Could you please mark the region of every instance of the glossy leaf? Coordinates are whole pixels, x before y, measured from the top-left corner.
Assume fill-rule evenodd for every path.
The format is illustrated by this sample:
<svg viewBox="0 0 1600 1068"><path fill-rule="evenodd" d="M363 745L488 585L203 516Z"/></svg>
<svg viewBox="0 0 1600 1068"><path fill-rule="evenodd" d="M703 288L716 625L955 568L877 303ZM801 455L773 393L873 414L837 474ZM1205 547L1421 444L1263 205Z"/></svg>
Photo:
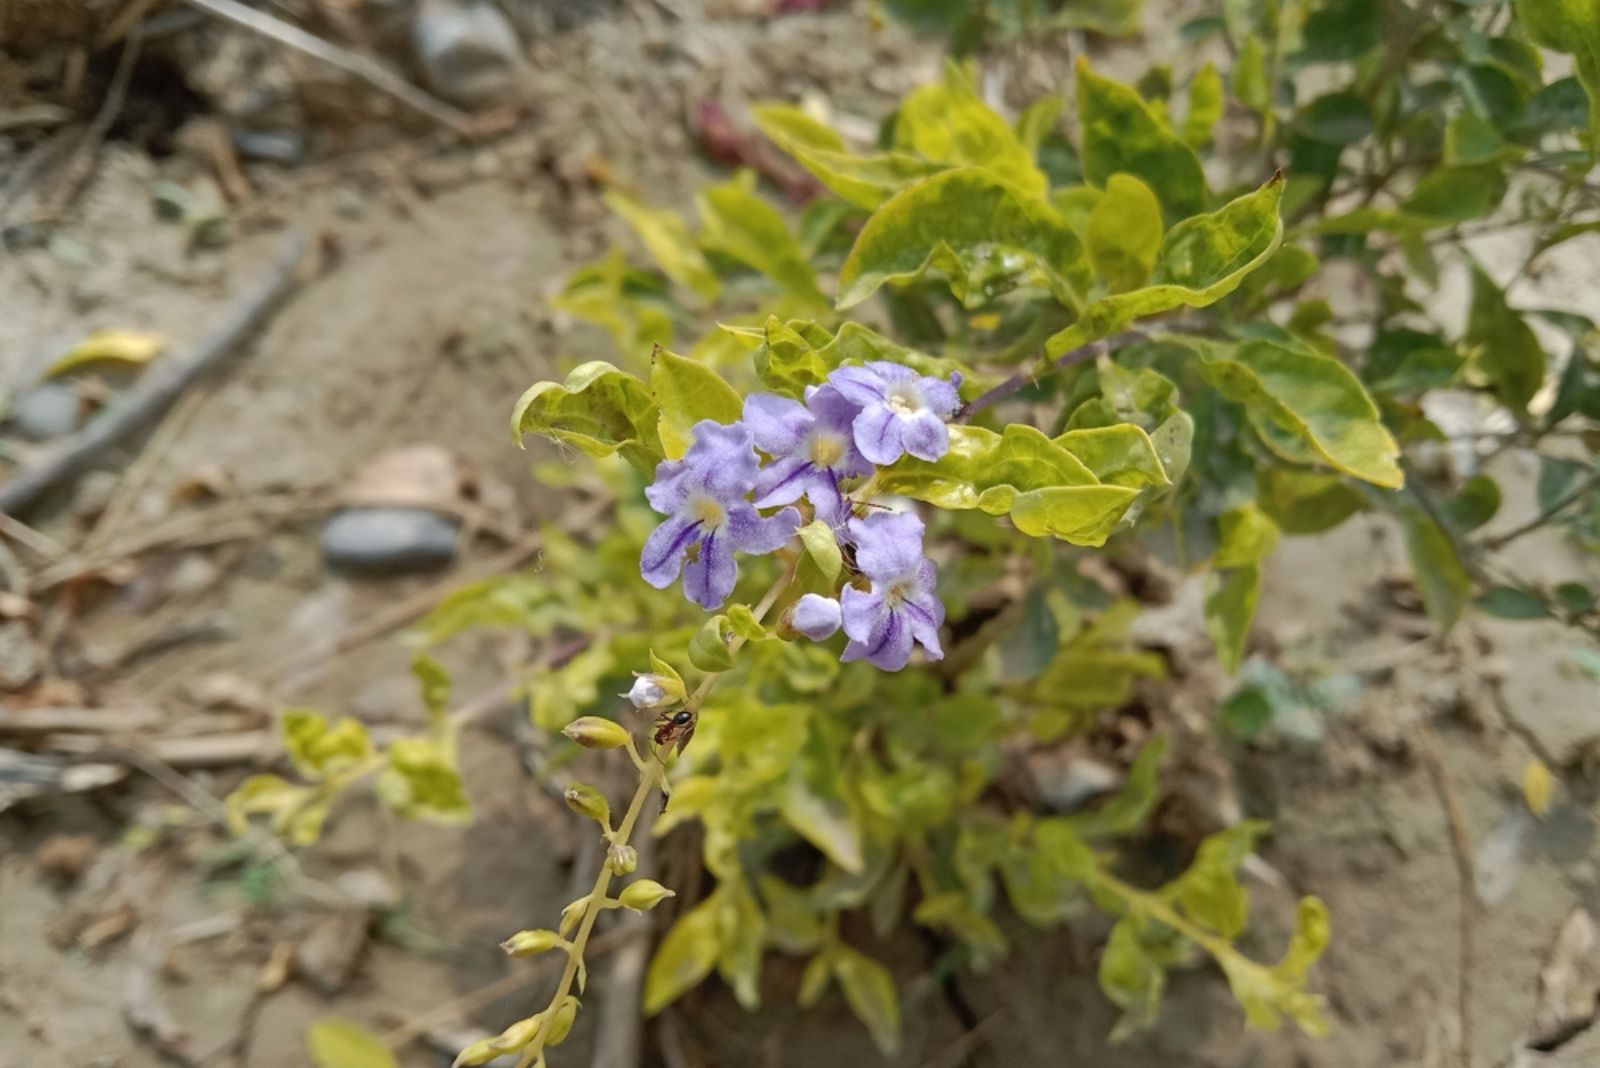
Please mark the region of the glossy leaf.
<svg viewBox="0 0 1600 1068"><path fill-rule="evenodd" d="M562 383L538 382L523 394L514 408L511 425L513 436L520 448L525 434L538 433L575 446L590 456L602 457L616 453L650 477L663 456L657 430L659 411L650 391L641 380L603 361L594 361L575 368Z"/></svg>
<svg viewBox="0 0 1600 1068"><path fill-rule="evenodd" d="M894 124L895 147L936 163L980 168L1031 196L1042 198L1047 191L1047 180L1034 161L1032 152L1023 144L1007 122L981 99L967 71L954 61L947 61L942 81L917 88L903 100Z"/></svg>
<svg viewBox="0 0 1600 1068"><path fill-rule="evenodd" d="M898 493L954 510L980 509L991 515L1009 515L1017 529L1034 536L1052 535L1077 544L1099 545L1108 537L1138 492L1127 487L1101 484L1090 469L1065 447L1050 440L1034 427L1012 424L1000 434L982 428L951 426L951 449L937 464L908 457L880 473L879 485L885 492Z"/></svg>
<svg viewBox="0 0 1600 1068"><path fill-rule="evenodd" d="M1258 190L1232 201L1217 212L1184 220L1165 233L1148 286L1095 300L1071 326L1047 339L1046 354L1052 359L1118 330L1135 319L1183 306L1202 307L1212 304L1234 291L1248 274L1268 261L1283 239L1278 209L1282 193L1282 179L1275 178Z"/></svg>
<svg viewBox="0 0 1600 1068"><path fill-rule="evenodd" d="M1081 461L1101 483L1138 489L1146 487L1164 487L1172 484L1151 436L1138 426L1130 423L1119 423L1111 426L1070 430L1053 439L1053 443L1063 448Z"/></svg>
<svg viewBox="0 0 1600 1068"><path fill-rule="evenodd" d="M651 390L660 413L657 429L665 456L669 459L681 458L693 442L692 427L705 418L727 425L738 422L742 416L744 399L711 368L663 349L657 351L652 358Z"/></svg>
<svg viewBox="0 0 1600 1068"><path fill-rule="evenodd" d="M1041 286L1069 307L1078 307L1087 281L1087 261L1079 238L1045 201L999 181L986 171L960 167L917 182L895 195L869 218L839 273L838 308L845 309L860 303L885 283L908 283L935 269L946 276L956 297L969 307L976 307L1023 285Z"/></svg>
<svg viewBox="0 0 1600 1068"><path fill-rule="evenodd" d="M644 982L643 1006L646 1016L653 1015L707 977L716 965L721 951L719 920L720 903L715 893L679 917L660 943L651 958Z"/></svg>
<svg viewBox="0 0 1600 1068"><path fill-rule="evenodd" d="M1210 580L1211 589L1206 598L1204 608L1207 630L1217 647L1219 660L1226 671L1232 673L1238 670L1260 595L1261 574L1259 565L1249 564L1215 574Z"/></svg>
<svg viewBox="0 0 1600 1068"><path fill-rule="evenodd" d="M1449 631L1459 619L1470 600L1473 580L1460 558L1450 537L1430 518L1418 510L1404 515L1405 542L1420 594L1428 614L1441 629Z"/></svg>
<svg viewBox="0 0 1600 1068"><path fill-rule="evenodd" d="M1107 179L1105 192L1089 215L1084 236L1090 261L1113 294L1134 289L1145 282L1154 266L1161 246L1162 230L1160 205L1147 185L1131 175L1118 173Z"/></svg>
<svg viewBox="0 0 1600 1068"><path fill-rule="evenodd" d="M905 152L851 153L838 133L797 107L778 104L762 104L751 109L758 127L783 150L794 158L832 192L850 203L869 210L875 209L896 192L916 180L945 169L947 165L920 159Z"/></svg>
<svg viewBox="0 0 1600 1068"><path fill-rule="evenodd" d="M319 1019L307 1029L306 1040L307 1052L316 1068L395 1068L398 1064L394 1053L380 1038L358 1023L337 1017Z"/></svg>
<svg viewBox="0 0 1600 1068"><path fill-rule="evenodd" d="M867 1028L879 1050L887 1057L896 1054L901 1042L901 1025L899 997L893 977L883 965L848 947L840 945L832 951L833 970L848 1003L855 1014Z"/></svg>
<svg viewBox="0 0 1600 1068"><path fill-rule="evenodd" d="M814 273L782 214L754 189L754 174L745 170L726 183L703 188L697 196L702 225L701 241L705 248L722 253L771 278L787 293L807 302L825 306L827 300L818 287Z"/></svg>
<svg viewBox="0 0 1600 1068"><path fill-rule="evenodd" d="M1222 116L1224 108L1222 76L1215 64L1208 61L1196 74L1189 87L1189 109L1183 126L1183 139L1196 150L1202 149L1211 142L1213 129Z"/></svg>
<svg viewBox="0 0 1600 1068"><path fill-rule="evenodd" d="M1299 535L1320 533L1333 528L1361 510L1365 503L1360 493L1350 486L1339 475L1313 470L1265 466L1257 471L1258 506L1286 533Z"/></svg>
<svg viewBox="0 0 1600 1068"><path fill-rule="evenodd" d="M714 300L721 291L721 282L694 241L683 218L675 211L648 208L617 190L606 191L603 197L605 204L632 227L665 274L674 281L691 288L705 300Z"/></svg>
<svg viewBox="0 0 1600 1068"><path fill-rule="evenodd" d="M1170 223L1204 211L1209 194L1203 171L1192 147L1172 135L1133 88L1096 74L1086 60L1079 59L1077 81L1084 171L1089 183L1103 187L1114 173L1128 173L1141 179L1155 192Z"/></svg>
<svg viewBox="0 0 1600 1068"><path fill-rule="evenodd" d="M1208 356L1201 367L1209 382L1230 399L1244 406L1254 425L1292 434L1338 470L1385 488L1398 488L1404 481L1398 463L1398 445L1380 420L1375 405L1353 374L1342 364L1329 357L1295 350L1267 341L1249 341L1235 348L1230 356Z"/></svg>
<svg viewBox="0 0 1600 1068"><path fill-rule="evenodd" d="M1472 296L1464 342L1473 349L1475 362L1488 378L1496 394L1513 410L1523 410L1543 383L1546 360L1544 351L1537 337L1521 316L1507 304L1504 294L1482 268L1474 265L1472 272Z"/></svg>

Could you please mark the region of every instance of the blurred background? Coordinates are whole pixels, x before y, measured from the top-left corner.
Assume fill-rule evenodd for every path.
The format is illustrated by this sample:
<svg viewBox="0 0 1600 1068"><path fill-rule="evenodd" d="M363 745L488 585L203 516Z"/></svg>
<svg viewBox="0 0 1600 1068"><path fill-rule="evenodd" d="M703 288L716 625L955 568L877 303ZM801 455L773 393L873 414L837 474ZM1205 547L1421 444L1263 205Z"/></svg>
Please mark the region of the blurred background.
<svg viewBox="0 0 1600 1068"><path fill-rule="evenodd" d="M453 589L540 562L539 524L591 535L580 464L564 487L532 471L563 458L543 441L517 452L505 428L512 403L531 382L612 352L605 332L551 303L576 267L638 240L601 203L610 187L657 207L689 207L697 186L744 165L797 210L813 186L748 121L752 101L805 101L865 141L905 92L938 76L951 36L925 30L930 3L892 11L854 0L0 0L0 802L0 1065L307 1065L305 1028L331 1015L359 1021L408 1065L447 1065L459 1047L542 1004L548 974L495 948L510 931L539 924L586 885L597 861L588 834L538 782L539 746L503 685L530 656L526 636L477 635L450 648L456 692L471 712L461 754L476 819L458 828L402 822L367 797L341 805L316 848L293 856L263 836L232 836L221 800L249 773L282 763L273 715L302 703L355 715L379 738L422 723L409 631ZM1193 587L1149 588L1136 637L1178 665L1162 693L1163 726L1187 737L1146 848L1183 836L1189 814L1268 797L1277 838L1250 883L1263 913L1286 917L1301 890L1327 899L1337 927L1320 979L1341 1023L1330 1040L1249 1033L1215 969L1177 974L1156 1031L1117 1048L1104 1043L1115 1012L1097 990L1093 950L1104 928L1027 937L986 974L938 975L927 945L908 929L880 954L913 980L899 1065L1318 1066L1449 1064L1464 1007L1485 1049L1508 1049L1528 1028L1555 927L1575 904L1600 905L1592 803L1568 796L1536 820L1518 788L1531 755L1555 767L1593 766L1600 694L1560 625L1480 619L1434 641L1391 522L1366 516L1325 535L1288 541L1270 561L1244 686L1212 665ZM792 1008L798 963L771 964L763 1010L746 1014L715 980L642 1025L625 993L647 938L614 938L562 1064L608 1068L882 1063L836 991L805 1013ZM1067 88L1077 54L1120 77L1197 58L1177 29L1211 5L1151 0L1126 35L1099 32L1112 15L992 47L983 88L1000 104ZM1063 805L1116 784L1122 770L1065 748L1030 760L1018 774ZM1593 246L1577 244L1514 292L1519 303L1598 304ZM1588 571L1553 533L1518 540L1509 559L1533 575ZM1430 759L1397 759L1415 722L1440 715L1456 725ZM1536 513L1531 474L1505 458L1505 525ZM699 863L680 831L658 858L681 886ZM1210 731L1219 704L1255 742L1233 746ZM1458 969L1469 938L1480 962L1464 1002ZM622 1053L595 1042L608 1026L634 1033ZM1447 807L1475 831L1463 855ZM1454 784L1444 804L1429 771L1442 765Z"/></svg>

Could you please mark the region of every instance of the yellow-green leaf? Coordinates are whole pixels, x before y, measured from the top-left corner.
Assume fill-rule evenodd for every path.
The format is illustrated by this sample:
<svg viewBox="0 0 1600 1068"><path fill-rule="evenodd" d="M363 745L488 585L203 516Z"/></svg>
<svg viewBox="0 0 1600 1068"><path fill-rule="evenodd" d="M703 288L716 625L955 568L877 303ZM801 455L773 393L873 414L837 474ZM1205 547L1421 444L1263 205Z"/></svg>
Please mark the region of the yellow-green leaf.
<svg viewBox="0 0 1600 1068"><path fill-rule="evenodd" d="M664 289L656 276L630 267L621 249L615 247L605 258L575 270L560 293L550 299L553 307L602 326L611 334L619 352L642 354L657 344L670 344L673 327Z"/></svg>
<svg viewBox="0 0 1600 1068"><path fill-rule="evenodd" d="M1448 534L1432 519L1420 511L1413 510L1404 516L1405 542L1417 585L1428 614L1441 629L1447 631L1457 622L1470 601L1473 583Z"/></svg>
<svg viewBox="0 0 1600 1068"><path fill-rule="evenodd" d="M1600 156L1600 6L1592 0L1516 0L1515 9L1518 21L1531 38L1540 45L1573 56L1577 77L1589 99L1589 148L1591 156Z"/></svg>
<svg viewBox="0 0 1600 1068"><path fill-rule="evenodd" d="M969 167L950 170L909 185L881 206L867 221L840 271L837 304L842 309L857 305L886 283L911 282L931 270L943 272L958 300L973 308L1026 284L1043 288L1069 307L1079 307L1088 278L1087 263L1080 240L1046 201L1000 181L987 171Z"/></svg>
<svg viewBox="0 0 1600 1068"><path fill-rule="evenodd" d="M1052 439L1053 443L1065 449L1083 462L1100 482L1137 489L1170 486L1171 481L1150 434L1135 424L1119 423L1110 426L1070 430Z"/></svg>
<svg viewBox="0 0 1600 1068"><path fill-rule="evenodd" d="M1277 176L1255 192L1242 196L1215 212L1182 221L1165 233L1148 286L1095 300L1071 326L1047 339L1046 352L1051 359L1112 333L1133 320L1181 306L1205 307L1234 292L1247 275L1267 262L1282 242L1282 224L1278 213L1283 183Z"/></svg>
<svg viewBox="0 0 1600 1068"><path fill-rule="evenodd" d="M1243 343L1226 355L1207 354L1201 368L1209 382L1229 399L1244 406L1250 419L1260 430L1290 433L1338 470L1386 488L1397 488L1403 483L1397 443L1380 420L1376 406L1354 374L1339 361L1323 355L1291 349L1270 341L1258 340Z"/></svg>
<svg viewBox="0 0 1600 1068"><path fill-rule="evenodd" d="M346 716L333 723L320 712L307 709L295 709L284 712L280 721L280 730L289 757L301 774L314 779L354 766L372 753L371 740L365 727L359 720Z"/></svg>
<svg viewBox="0 0 1600 1068"><path fill-rule="evenodd" d="M1170 223L1204 211L1209 193L1198 157L1190 146L1174 136L1133 88L1097 74L1085 59L1079 58L1077 77L1084 174L1090 183L1102 187L1115 172L1130 173L1145 181L1159 200Z"/></svg>
<svg viewBox="0 0 1600 1068"><path fill-rule="evenodd" d="M706 419L725 424L737 423L742 416L743 402L739 394L712 369L663 349L653 354L651 388L660 413L657 429L665 456L669 459L681 458L693 442L692 430L695 424Z"/></svg>
<svg viewBox="0 0 1600 1068"><path fill-rule="evenodd" d="M651 959L644 983L643 1005L646 1015L653 1015L704 979L715 967L721 951L719 928L719 897L714 894L680 917L662 940Z"/></svg>
<svg viewBox="0 0 1600 1068"><path fill-rule="evenodd" d="M1520 314L1509 306L1504 294L1482 268L1474 264L1472 270L1472 298L1464 341L1473 351L1474 361L1488 378L1495 392L1507 406L1515 410L1523 410L1542 384L1545 376L1546 357L1538 338Z"/></svg>
<svg viewBox="0 0 1600 1068"><path fill-rule="evenodd" d="M1546 765L1536 757L1529 760L1524 770L1523 781L1523 794L1529 809L1533 814L1541 818L1547 814L1551 806L1557 784L1554 776Z"/></svg>
<svg viewBox="0 0 1600 1068"><path fill-rule="evenodd" d="M1273 552L1279 539L1279 529L1276 523L1252 502L1224 513L1219 520L1220 534L1218 549L1213 560L1213 566L1219 568L1238 567L1262 562Z"/></svg>
<svg viewBox="0 0 1600 1068"><path fill-rule="evenodd" d="M799 536L808 556L815 565L825 582L831 585L838 577L842 569L842 554L832 527L823 520L816 520L799 529Z"/></svg>
<svg viewBox="0 0 1600 1068"><path fill-rule="evenodd" d="M126 366L141 366L159 355L165 348L166 340L162 335L153 332L119 329L103 329L95 331L47 367L42 377L48 378L71 372L91 365L108 363Z"/></svg>
<svg viewBox="0 0 1600 1068"><path fill-rule="evenodd" d="M1104 193L1090 213L1086 224L1085 241L1091 262L1112 293L1126 292L1143 284L1154 267L1160 250L1163 229L1159 202L1146 184L1132 175L1119 173L1109 176Z"/></svg>
<svg viewBox="0 0 1600 1068"><path fill-rule="evenodd" d="M1214 574L1210 579L1211 589L1205 601L1204 609L1207 629L1217 647L1219 659L1229 673L1237 672L1259 598L1261 577L1259 565L1252 563Z"/></svg>
<svg viewBox="0 0 1600 1068"><path fill-rule="evenodd" d="M575 447L596 458L617 453L648 476L663 457L657 426L659 411L648 387L637 378L603 361L593 361L576 367L562 383L547 381L535 384L521 396L514 409L511 424L513 436L520 448L525 434L539 433Z"/></svg>
<svg viewBox="0 0 1600 1068"><path fill-rule="evenodd" d="M380 800L403 816L445 824L461 824L471 821L472 809L453 755L445 743L426 738L402 738L390 743L388 750L389 766L380 773L375 784L375 792Z"/></svg>
<svg viewBox="0 0 1600 1068"><path fill-rule="evenodd" d="M347 1019L328 1017L313 1023L306 1032L307 1051L316 1068L396 1068L398 1063L394 1054L382 1040L363 1026Z"/></svg>
<svg viewBox="0 0 1600 1068"><path fill-rule="evenodd" d="M761 104L751 110L758 127L785 152L792 156L827 188L846 201L869 210L875 209L896 192L913 181L945 169L947 165L920 159L903 152L856 154L847 151L843 138L834 130L797 107L779 104Z"/></svg>
<svg viewBox="0 0 1600 1068"><path fill-rule="evenodd" d="M946 61L944 77L940 82L919 87L904 99L894 123L895 146L937 163L981 168L1031 196L1043 197L1048 187L1047 179L1010 125L981 99L967 71L954 60Z"/></svg>
<svg viewBox="0 0 1600 1068"><path fill-rule="evenodd" d="M678 213L670 210L648 208L617 190L608 190L603 197L605 204L632 227L662 270L669 278L692 289L707 301L716 299L721 289L721 282L690 235L687 225Z"/></svg>
<svg viewBox="0 0 1600 1068"><path fill-rule="evenodd" d="M1211 142L1213 128L1223 114L1223 84L1220 72L1214 63L1208 61L1194 77L1189 87L1189 107L1183 129L1183 138L1192 147L1199 150Z"/></svg>
<svg viewBox="0 0 1600 1068"><path fill-rule="evenodd" d="M893 977L883 965L848 947L840 945L832 953L833 971L853 1012L867 1028L879 1050L887 1057L896 1054L901 1042L901 1023L899 998Z"/></svg>
<svg viewBox="0 0 1600 1068"><path fill-rule="evenodd" d="M796 239L778 209L756 192L754 172L742 171L728 182L703 188L697 196L702 226L701 242L706 248L720 252L771 278L788 294L817 305L826 305L826 298L818 287L814 273Z"/></svg>

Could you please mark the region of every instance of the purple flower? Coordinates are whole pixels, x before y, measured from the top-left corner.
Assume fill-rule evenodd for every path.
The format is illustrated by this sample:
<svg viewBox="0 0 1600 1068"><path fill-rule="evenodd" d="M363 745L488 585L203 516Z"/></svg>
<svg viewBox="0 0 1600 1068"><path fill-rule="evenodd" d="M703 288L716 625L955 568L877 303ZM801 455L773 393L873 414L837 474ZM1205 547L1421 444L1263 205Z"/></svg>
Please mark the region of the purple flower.
<svg viewBox="0 0 1600 1068"><path fill-rule="evenodd" d="M946 612L936 593L936 566L923 556L924 523L914 514L877 514L848 523L848 532L854 543L856 564L871 582L870 592L847 586L841 594L842 626L850 640L841 657L842 661L865 659L884 670L897 671L907 665L914 643L921 644L931 660L944 657L938 636Z"/></svg>
<svg viewBox="0 0 1600 1068"><path fill-rule="evenodd" d="M751 431L741 424L726 425L705 419L693 427L694 442L683 459L659 463L655 482L644 491L653 509L669 517L658 526L644 545L640 565L642 577L657 589L669 586L682 571L686 596L706 609L717 609L727 598L738 581L734 550L759 554L774 551L796 532L800 514L792 507L764 519L746 498L757 478L758 464Z"/></svg>
<svg viewBox="0 0 1600 1068"><path fill-rule="evenodd" d="M841 606L837 600L812 593L802 596L791 609L790 622L794 629L814 641L822 641L832 636L841 627Z"/></svg>
<svg viewBox="0 0 1600 1068"><path fill-rule="evenodd" d="M872 473L872 465L859 453L852 439L852 424L860 409L830 387L808 389L806 404L772 394L754 394L746 399L743 422L752 430L756 446L770 457L770 461L758 474L754 489L756 507L767 507L791 503L805 495L813 505L819 518L836 527L847 517L840 479Z"/></svg>
<svg viewBox="0 0 1600 1068"><path fill-rule="evenodd" d="M946 420L960 408L959 375L948 381L929 376L920 376L907 366L876 360L861 366L838 367L829 377L830 384L847 400L861 409L852 424L854 442L863 456L874 464L888 465L906 454L928 461L938 461L950 448Z"/></svg>

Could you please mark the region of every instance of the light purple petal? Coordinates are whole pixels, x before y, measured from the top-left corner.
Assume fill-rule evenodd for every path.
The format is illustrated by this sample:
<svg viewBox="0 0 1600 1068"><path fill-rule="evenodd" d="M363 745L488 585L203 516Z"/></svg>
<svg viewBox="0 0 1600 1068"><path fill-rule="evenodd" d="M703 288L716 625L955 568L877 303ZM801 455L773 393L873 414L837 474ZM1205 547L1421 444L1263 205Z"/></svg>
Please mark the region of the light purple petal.
<svg viewBox="0 0 1600 1068"><path fill-rule="evenodd" d="M657 466L653 483L645 488L645 495L652 508L663 514L670 515L681 507L688 493L684 480L686 464L681 460L663 460Z"/></svg>
<svg viewBox="0 0 1600 1068"><path fill-rule="evenodd" d="M737 566L734 559L732 546L725 532L713 532L702 540L698 557L684 566L683 571L685 595L692 601L709 610L719 608L731 593L737 581Z"/></svg>
<svg viewBox="0 0 1600 1068"><path fill-rule="evenodd" d="M901 439L905 453L930 462L940 460L949 450L949 436L945 422L932 412L926 410L901 420Z"/></svg>
<svg viewBox="0 0 1600 1068"><path fill-rule="evenodd" d="M960 408L961 402L957 389L951 382L933 377L921 377L918 382L929 410L942 419L948 418Z"/></svg>
<svg viewBox="0 0 1600 1068"><path fill-rule="evenodd" d="M694 441L683 460L686 468L682 479L687 490L700 489L724 505L747 494L754 483L758 467L751 430L741 424L721 424L711 420L701 420L692 430Z"/></svg>
<svg viewBox="0 0 1600 1068"><path fill-rule="evenodd" d="M814 641L823 641L838 631L841 625L841 607L839 601L808 592L795 603L791 616L791 623L795 630Z"/></svg>
<svg viewBox="0 0 1600 1068"><path fill-rule="evenodd" d="M852 423L862 406L848 399L833 386L824 386L811 393L807 401L807 408L820 425L839 432L848 433Z"/></svg>
<svg viewBox="0 0 1600 1068"><path fill-rule="evenodd" d="M762 508L791 503L799 499L806 491L811 482L815 468L804 455L794 454L775 460L760 470L754 484L755 506Z"/></svg>
<svg viewBox="0 0 1600 1068"><path fill-rule="evenodd" d="M846 586L841 593L841 619L844 632L855 642L867 641L879 621L886 613L885 599L881 593L864 591L852 586Z"/></svg>
<svg viewBox="0 0 1600 1068"><path fill-rule="evenodd" d="M666 588L678 577L688 546L696 540L699 532L699 523L681 516L672 516L661 523L648 538L641 554L640 568L642 577L651 585L659 589Z"/></svg>
<svg viewBox="0 0 1600 1068"><path fill-rule="evenodd" d="M923 561L923 539L925 527L921 519L913 513L892 514L879 512L859 520L851 520L847 527L847 533L856 547L856 560L858 568L876 583L885 585L918 575Z"/></svg>
<svg viewBox="0 0 1600 1068"><path fill-rule="evenodd" d="M743 422L752 433L755 446L770 456L775 457L793 452L811 428L815 420L803 405L792 399L765 393L755 393L746 399L743 411Z"/></svg>
<svg viewBox="0 0 1600 1068"><path fill-rule="evenodd" d="M864 408L853 422L853 437L858 450L868 460L875 464L886 465L898 460L904 451L901 439L901 421L896 414L885 405Z"/></svg>
<svg viewBox="0 0 1600 1068"><path fill-rule="evenodd" d="M839 487L838 476L828 471L813 469L812 477L808 481L806 495L812 504L817 518L836 528L846 520L849 514L845 496Z"/></svg>
<svg viewBox="0 0 1600 1068"><path fill-rule="evenodd" d="M850 366L836 368L829 376L828 382L837 392L852 403L864 407L881 403L887 395L887 387L882 376L867 368Z"/></svg>
<svg viewBox="0 0 1600 1068"><path fill-rule="evenodd" d="M938 631L944 619L944 609L936 594L924 593L902 602L899 614L903 616L915 640L922 645L930 659L937 660L944 658Z"/></svg>
<svg viewBox="0 0 1600 1068"><path fill-rule="evenodd" d="M790 507L764 519L749 503L738 502L729 508L725 531L732 548L751 554L763 554L771 552L782 546L798 529L800 516L796 508Z"/></svg>
<svg viewBox="0 0 1600 1068"><path fill-rule="evenodd" d="M872 631L864 641L851 640L841 655L842 662L865 659L881 669L888 671L899 671L907 665L913 646L913 638L909 627L901 612L889 611L880 616Z"/></svg>

